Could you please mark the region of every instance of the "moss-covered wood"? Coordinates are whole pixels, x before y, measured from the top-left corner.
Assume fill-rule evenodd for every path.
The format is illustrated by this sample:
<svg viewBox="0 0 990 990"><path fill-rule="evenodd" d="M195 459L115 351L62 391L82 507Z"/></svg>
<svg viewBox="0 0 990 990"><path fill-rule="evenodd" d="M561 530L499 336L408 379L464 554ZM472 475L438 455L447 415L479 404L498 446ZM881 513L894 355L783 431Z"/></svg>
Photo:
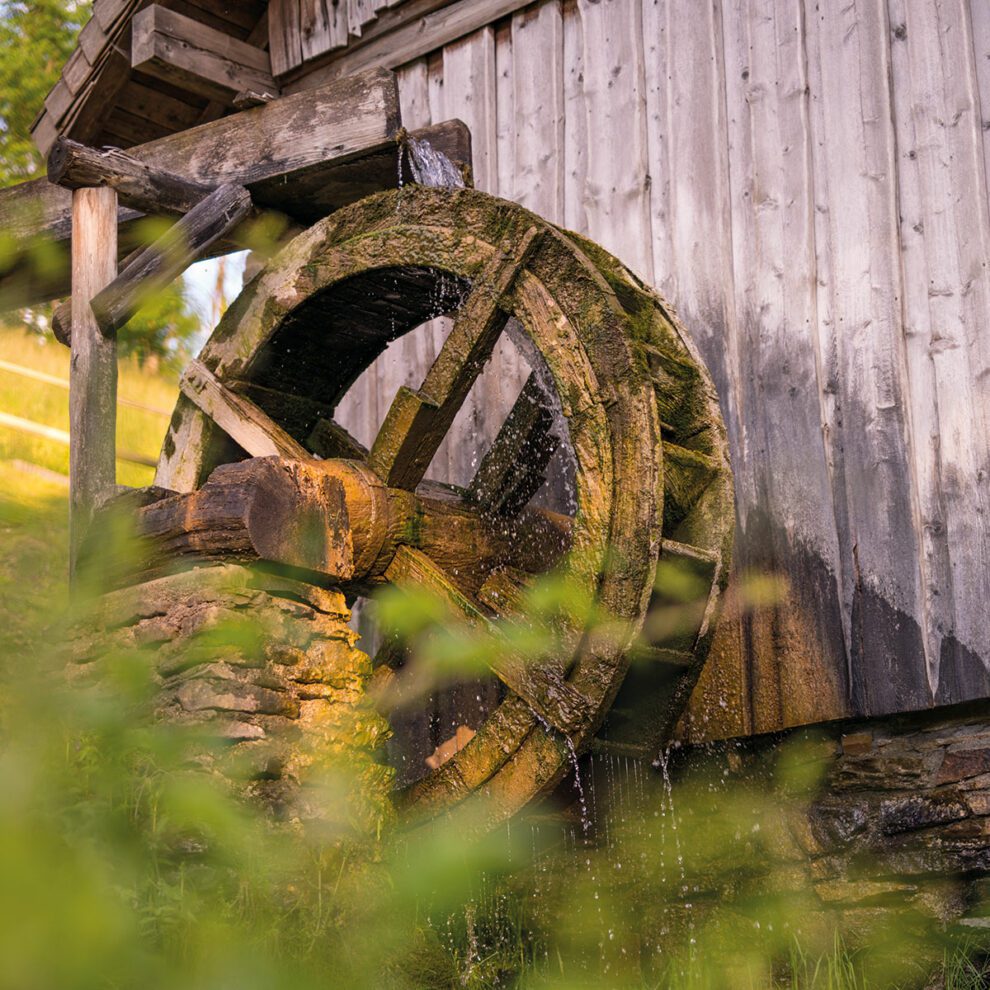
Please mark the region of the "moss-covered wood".
<svg viewBox="0 0 990 990"><path fill-rule="evenodd" d="M473 794L484 795L490 820L500 820L555 784L566 771L572 749L581 752L601 729L629 667L629 646L640 633L651 602L664 538L682 543L707 562L710 591L688 643L648 642L655 656L678 661L656 665L663 673L648 712L635 711L631 729L650 747L673 725L704 661L726 575L734 511L725 435L713 386L699 358L666 305L607 253L517 206L474 191L445 192L407 188L369 198L329 217L293 240L242 292L205 347L199 360L218 381L251 398L295 442L314 451L316 416L329 436L340 435L330 413L352 383L389 342L437 314L484 309L480 326L497 334L509 315L517 320L559 402L576 465L576 509L562 568L596 596L614 624L610 636L573 636L554 666L568 697L581 699L580 714L559 715L557 729L512 689L463 750L413 784L401 797L408 815L447 810ZM244 455L204 411L183 397L178 404L163 450L156 484L182 493L198 488L218 464ZM424 391L420 405L403 418L403 445L415 447L436 422L420 408L430 397ZM510 276L479 302L478 292L515 257ZM501 492L506 475L500 468L494 487L480 479L474 493ZM376 457L369 460L388 476L396 457ZM479 591L451 581L459 596ZM412 484L426 468L417 459ZM543 470L545 460L533 457L534 470ZM685 553L672 543L671 556Z"/></svg>

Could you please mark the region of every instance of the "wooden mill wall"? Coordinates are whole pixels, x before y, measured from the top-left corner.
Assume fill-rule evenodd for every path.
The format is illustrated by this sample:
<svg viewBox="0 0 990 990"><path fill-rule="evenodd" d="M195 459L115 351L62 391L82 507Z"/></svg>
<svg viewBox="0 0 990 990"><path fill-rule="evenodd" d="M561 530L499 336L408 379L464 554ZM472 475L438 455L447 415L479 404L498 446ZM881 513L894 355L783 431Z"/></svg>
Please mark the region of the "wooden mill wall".
<svg viewBox="0 0 990 990"><path fill-rule="evenodd" d="M746 612L723 624L712 661L692 704L693 736L742 734L850 714L880 714L990 696L990 216L990 3L970 0L547 0L400 68L402 107L406 127L460 116L473 130L476 184L600 241L670 299L697 341L716 380L731 438L738 497L737 572L768 570L785 575L790 589L779 605ZM377 372L361 416L381 415L400 381L419 379L427 361L423 336L398 345ZM522 380L505 361L499 380L475 397L465 416L486 435Z"/></svg>

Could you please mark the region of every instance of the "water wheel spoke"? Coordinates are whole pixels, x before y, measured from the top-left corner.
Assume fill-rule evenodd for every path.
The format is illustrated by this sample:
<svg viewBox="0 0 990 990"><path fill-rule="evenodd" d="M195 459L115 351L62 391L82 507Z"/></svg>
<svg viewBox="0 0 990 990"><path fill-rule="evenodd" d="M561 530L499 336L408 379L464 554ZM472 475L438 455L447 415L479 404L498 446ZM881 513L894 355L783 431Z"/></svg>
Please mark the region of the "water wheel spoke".
<svg viewBox="0 0 990 990"><path fill-rule="evenodd" d="M538 243L541 233L531 227L511 251L496 253L476 280L450 332L418 391L404 387L399 389L371 449L368 463L390 486L412 490L422 480L431 461L488 359L509 318L504 299Z"/></svg>
<svg viewBox="0 0 990 990"><path fill-rule="evenodd" d="M663 444L665 516L672 516L678 520L687 515L709 485L719 475L719 464L713 457L664 440Z"/></svg>
<svg viewBox="0 0 990 990"><path fill-rule="evenodd" d="M498 637L488 666L499 680L526 703L541 722L566 735L578 731L586 723L591 707L587 699L563 678L555 665L534 663L519 655L500 635L487 616L472 599L459 590L445 572L422 552L401 546L384 576L398 587L426 589L437 596L448 605L452 613L472 628Z"/></svg>
<svg viewBox="0 0 990 990"><path fill-rule="evenodd" d="M510 567L501 567L490 574L478 592L478 599L493 611L502 616L517 619L524 616L526 612L524 597L528 588L532 586L533 576L516 568Z"/></svg>
<svg viewBox="0 0 990 990"><path fill-rule="evenodd" d="M307 440L307 446L322 458L336 458L365 461L368 456L368 449L355 438L342 426L330 417L319 417Z"/></svg>
<svg viewBox="0 0 990 990"><path fill-rule="evenodd" d="M309 459L310 453L255 403L229 389L202 363L194 360L187 366L180 379L180 391L252 457L277 455L293 459Z"/></svg>
<svg viewBox="0 0 990 990"><path fill-rule="evenodd" d="M721 574L721 559L719 554L673 540L663 539L658 576L651 598L644 629L646 642L643 648L649 659L668 664L687 666L697 640L706 633Z"/></svg>
<svg viewBox="0 0 990 990"><path fill-rule="evenodd" d="M511 518L517 515L546 480L545 471L561 439L552 432L553 416L544 404L543 394L534 372L528 379L498 434L486 453L468 489L470 498L494 515Z"/></svg>

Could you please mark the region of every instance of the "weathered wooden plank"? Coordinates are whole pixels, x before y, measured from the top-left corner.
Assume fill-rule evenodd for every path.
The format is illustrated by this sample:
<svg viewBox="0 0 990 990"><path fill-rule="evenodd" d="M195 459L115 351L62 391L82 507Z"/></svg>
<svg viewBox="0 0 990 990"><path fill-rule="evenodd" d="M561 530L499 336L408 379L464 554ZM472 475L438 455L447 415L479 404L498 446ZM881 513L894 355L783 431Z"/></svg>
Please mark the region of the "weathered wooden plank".
<svg viewBox="0 0 990 990"><path fill-rule="evenodd" d="M171 89L157 80L153 80L140 74L135 74L120 93L116 103L116 112L123 111L165 129L170 133L187 129L201 122L202 109L199 100L180 99Z"/></svg>
<svg viewBox="0 0 990 990"><path fill-rule="evenodd" d="M564 227L580 231L587 230L582 194L585 181L587 158L587 118L583 101L584 46L578 0L562 0L563 86L564 148Z"/></svg>
<svg viewBox="0 0 990 990"><path fill-rule="evenodd" d="M494 33L490 28L485 28L473 35L443 48L443 95L442 106L436 114L440 119L455 117L464 121L472 133L474 144L474 175L476 188L495 193L497 188Z"/></svg>
<svg viewBox="0 0 990 990"><path fill-rule="evenodd" d="M82 49L77 47L70 56L66 64L63 68L61 78L72 94L78 93L89 74L91 67Z"/></svg>
<svg viewBox="0 0 990 990"><path fill-rule="evenodd" d="M72 194L73 203L72 276L73 298L72 322L74 327L70 373L70 420L72 427L70 453L70 575L74 574L78 551L95 510L116 491L115 435L117 372L116 339L102 334L88 301L115 276L117 255L117 197L111 188L77 189Z"/></svg>
<svg viewBox="0 0 990 990"><path fill-rule="evenodd" d="M63 81L59 80L46 97L44 105L46 111L56 123L60 122L72 104L74 95L69 88Z"/></svg>
<svg viewBox="0 0 990 990"><path fill-rule="evenodd" d="M252 457L277 455L293 459L304 459L310 456L308 452L255 404L228 389L201 362L193 361L185 369L180 380L180 391Z"/></svg>
<svg viewBox="0 0 990 990"><path fill-rule="evenodd" d="M860 4L833 12L807 10L815 188L820 346L826 390L825 417L840 545L839 566L850 639L851 701L855 711L875 711L927 706L932 700L924 663L893 662L894 657L921 657L926 647L915 617L920 613L919 547L907 436L900 307L902 292L898 254L894 146L889 95L890 55L886 17L879 4Z"/></svg>
<svg viewBox="0 0 990 990"><path fill-rule="evenodd" d="M846 713L847 665L839 587L829 562L839 557L830 475L822 432L821 387L818 376L815 282L814 200L810 167L809 102L803 17L798 7L773 8L758 18L745 0L734 0L722 6L726 99L733 112L727 115L734 298L739 334L737 365L730 370L738 383L740 427L748 453L735 464L737 511L745 537L735 554L739 569L788 574L788 592L778 603L750 619L752 654L748 659L752 708L757 727L838 717Z"/></svg>
<svg viewBox="0 0 990 990"><path fill-rule="evenodd" d="M144 162L194 181L215 185L227 181L247 186L258 205L280 208L293 204L299 219L310 221L385 184L395 173L386 165L394 159L394 139L399 123L397 88L393 74L375 69L367 76L345 79L317 93L289 97L130 149L129 153ZM36 180L0 191L0 227L19 240L36 236L67 243L70 229L70 194L44 180ZM18 277L24 280L26 260L19 267L13 262L0 281L0 294L9 306L65 294L64 281L41 287L26 285L18 298L13 295ZM352 164L362 156L386 156L375 168ZM125 224L137 218L134 211L125 211L119 219Z"/></svg>
<svg viewBox="0 0 990 990"><path fill-rule="evenodd" d="M548 2L514 15L511 22L512 106L512 190L501 192L554 223L564 223L563 178L564 150L563 73L563 26L560 5L556 2Z"/></svg>
<svg viewBox="0 0 990 990"><path fill-rule="evenodd" d="M990 9L988 5L977 2L969 4L970 30L975 61L976 86L980 110L979 117L979 124L983 140L982 156L987 195L990 196Z"/></svg>
<svg viewBox="0 0 990 990"><path fill-rule="evenodd" d="M151 4L135 16L132 23L131 64L134 69L199 95L230 104L237 93L246 90L277 95L278 89L273 77L268 53L158 4Z"/></svg>
<svg viewBox="0 0 990 990"><path fill-rule="evenodd" d="M450 3L445 0L407 0L399 10L383 12L368 28L363 28L360 42L349 44L346 49L307 69L306 74L282 83L285 92L297 92L372 66L398 68L482 29L487 29L498 20L530 4L533 0L488 0L483 4L468 0Z"/></svg>
<svg viewBox="0 0 990 990"><path fill-rule="evenodd" d="M77 94L72 106L58 126L58 134L69 134L78 140L92 141L101 135L107 122L107 112L128 82L131 72L129 53L130 47L130 23L128 18L121 22L120 30L111 44L106 44L95 61L88 79ZM40 130L34 129L32 135L36 145L43 153L47 153L48 146L42 143Z"/></svg>
<svg viewBox="0 0 990 990"><path fill-rule="evenodd" d="M495 56L495 90L494 94L496 123L495 128L496 188L498 195L508 198L513 196L515 170L514 149L516 121L514 111L514 88L512 24L511 20L496 27L494 48Z"/></svg>
<svg viewBox="0 0 990 990"><path fill-rule="evenodd" d="M95 149L66 138L58 138L48 155L47 172L49 182L70 189L108 185L116 191L120 202L130 209L152 214L179 215L187 213L213 191L214 187L148 164L131 154L116 148Z"/></svg>
<svg viewBox="0 0 990 990"><path fill-rule="evenodd" d="M372 0L345 0L347 8L347 22L348 32L351 37L360 38L365 25L374 20L375 12Z"/></svg>
<svg viewBox="0 0 990 990"><path fill-rule="evenodd" d="M243 186L222 185L200 202L161 237L131 261L119 275L92 299L92 308L104 333L121 328L150 297L161 291L198 259L203 256L214 243L227 236L252 210L251 196Z"/></svg>
<svg viewBox="0 0 990 990"><path fill-rule="evenodd" d="M652 272L649 169L646 124L646 94L642 10L638 3L596 3L591 0L580 0L578 5L583 27L583 95L588 118L588 148L584 192L584 210L589 234L641 276L648 277ZM684 18L689 31L702 32L694 18Z"/></svg>
<svg viewBox="0 0 990 990"><path fill-rule="evenodd" d="M983 154L982 122L968 4L963 0L937 5L908 5L891 1L894 112L900 153L899 210L905 274L905 336L920 514L916 524L922 544L922 632L926 639L929 687L943 701L990 691L990 677L980 657L990 656L990 633L980 604L990 599L990 532L977 521L990 513L990 496L981 480L990 470L990 450L986 440L990 426L990 350L982 330L990 304L990 275L985 264L990 251L990 214L986 182L978 167Z"/></svg>
<svg viewBox="0 0 990 990"><path fill-rule="evenodd" d="M734 288L726 116L721 5L700 5L691 19L680 16L678 5L670 0L643 0L645 67L645 102L650 170L650 199L654 282L671 298L714 378L733 445L733 469L745 479L748 461L739 430L736 369L738 362L736 310L732 303ZM729 736L749 728L748 671L752 660L741 648L750 641L723 621L699 695L712 703L697 720L709 726L712 709ZM744 529L738 534L737 545L747 540Z"/></svg>
<svg viewBox="0 0 990 990"><path fill-rule="evenodd" d="M101 54L106 44L106 36L97 18L91 18L80 31L77 42L90 64L94 64Z"/></svg>
<svg viewBox="0 0 990 990"><path fill-rule="evenodd" d="M300 64L302 57L302 37L300 19L300 0L270 0L268 9L269 23L269 37L272 72L277 76Z"/></svg>
<svg viewBox="0 0 990 990"><path fill-rule="evenodd" d="M128 150L129 154L149 164L192 180L214 185L229 181L247 186L260 204L271 205L291 194L277 189L305 176L311 186L337 166L378 149L392 148L399 121L397 88L393 74L382 70L372 70L366 75L347 79L316 92L287 98ZM0 202L0 224L19 235L35 232L59 236L69 223L65 194L42 180L4 190Z"/></svg>
<svg viewBox="0 0 990 990"><path fill-rule="evenodd" d="M328 0L300 0L301 62L305 62L312 58L347 44L347 9L345 3Z"/></svg>

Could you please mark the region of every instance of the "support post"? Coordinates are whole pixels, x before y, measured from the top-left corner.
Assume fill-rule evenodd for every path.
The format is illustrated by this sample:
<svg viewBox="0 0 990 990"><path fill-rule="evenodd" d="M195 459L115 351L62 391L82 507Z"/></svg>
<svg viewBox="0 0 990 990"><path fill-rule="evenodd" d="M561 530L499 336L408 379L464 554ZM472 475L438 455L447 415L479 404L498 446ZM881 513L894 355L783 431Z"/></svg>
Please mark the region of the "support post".
<svg viewBox="0 0 990 990"><path fill-rule="evenodd" d="M116 478L115 449L117 371L116 335L102 333L91 306L92 298L115 278L117 262L117 193L109 187L76 189L72 194L72 321L70 383L70 579L75 576L78 551L95 509L115 492Z"/></svg>

